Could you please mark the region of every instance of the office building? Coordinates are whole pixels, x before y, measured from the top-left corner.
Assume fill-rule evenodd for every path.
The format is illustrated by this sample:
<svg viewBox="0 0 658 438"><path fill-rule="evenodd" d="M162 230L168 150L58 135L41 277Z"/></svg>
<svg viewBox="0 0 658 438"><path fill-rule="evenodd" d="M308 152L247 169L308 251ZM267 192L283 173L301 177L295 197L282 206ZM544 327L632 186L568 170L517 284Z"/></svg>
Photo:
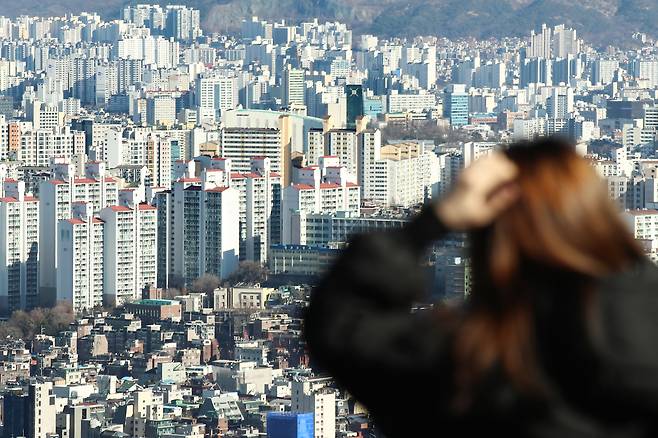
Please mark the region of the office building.
<svg viewBox="0 0 658 438"><path fill-rule="evenodd" d="M446 87L444 91L443 106L443 116L448 119L452 127L456 127L463 126L468 124L469 108L469 97L465 90L465 85L453 84Z"/></svg>
<svg viewBox="0 0 658 438"><path fill-rule="evenodd" d="M234 109L238 103L238 93L237 78L228 76L216 75L210 75L206 76L201 76L196 80L195 93L195 100L197 112L197 118L199 122L208 122L212 123L218 121L224 111Z"/></svg>
<svg viewBox="0 0 658 438"><path fill-rule="evenodd" d="M170 95L166 95L157 95L146 98L146 120L149 125L154 126L172 126L176 120L176 103L174 98Z"/></svg>
<svg viewBox="0 0 658 438"><path fill-rule="evenodd" d="M282 80L282 105L285 107L298 106L305 105L305 70L294 68L288 65L283 69Z"/></svg>
<svg viewBox="0 0 658 438"><path fill-rule="evenodd" d="M314 419L312 413L296 413L270 412L267 416L267 438L314 438Z"/></svg>
<svg viewBox="0 0 658 438"><path fill-rule="evenodd" d="M348 242L350 238L358 234L367 233L383 230L398 229L404 226L408 219L382 216L366 217L361 217L348 212L343 212L312 214L297 212L292 215L294 234L291 246L302 245L312 248L339 248ZM297 250L294 248L290 249L284 244L278 250L281 257L293 256L285 252L289 250Z"/></svg>
<svg viewBox="0 0 658 438"><path fill-rule="evenodd" d="M356 129L358 119L364 115L364 110L363 87L360 85L346 85L346 90L345 88L347 111L346 109L347 119L347 129Z"/></svg>

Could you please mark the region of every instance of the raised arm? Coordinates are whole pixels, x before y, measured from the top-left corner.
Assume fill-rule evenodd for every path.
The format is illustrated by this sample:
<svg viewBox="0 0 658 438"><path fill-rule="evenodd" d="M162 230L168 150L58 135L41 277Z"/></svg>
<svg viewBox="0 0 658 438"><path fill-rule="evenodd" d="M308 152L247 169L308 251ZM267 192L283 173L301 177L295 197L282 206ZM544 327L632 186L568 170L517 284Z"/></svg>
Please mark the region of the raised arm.
<svg viewBox="0 0 658 438"><path fill-rule="evenodd" d="M312 359L369 408L380 422L385 421L392 396L401 402L426 388L416 385L435 385L441 375L448 371L450 332L432 312L410 313L411 304L426 297L427 283L420 262L428 246L448 230L462 231L486 225L514 199L514 191L508 184L515 177L516 169L501 154L480 161L466 170L459 179L454 190L440 204L424 207L423 212L401 230L376 233L355 237L313 294L305 320L305 335ZM400 403L394 406L399 415Z"/></svg>

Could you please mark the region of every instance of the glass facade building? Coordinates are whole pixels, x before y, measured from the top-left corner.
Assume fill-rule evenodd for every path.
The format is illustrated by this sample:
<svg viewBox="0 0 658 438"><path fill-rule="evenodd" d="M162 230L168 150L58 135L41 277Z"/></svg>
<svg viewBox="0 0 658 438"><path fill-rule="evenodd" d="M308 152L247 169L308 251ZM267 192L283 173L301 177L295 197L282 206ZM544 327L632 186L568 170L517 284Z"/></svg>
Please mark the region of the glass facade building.
<svg viewBox="0 0 658 438"><path fill-rule="evenodd" d="M364 112L364 107L363 90L361 85L346 85L345 89L347 109L347 129L356 129L356 122L357 118L363 116Z"/></svg>
<svg viewBox="0 0 658 438"><path fill-rule="evenodd" d="M314 438L314 417L312 413L296 413L272 412L267 415L267 438Z"/></svg>

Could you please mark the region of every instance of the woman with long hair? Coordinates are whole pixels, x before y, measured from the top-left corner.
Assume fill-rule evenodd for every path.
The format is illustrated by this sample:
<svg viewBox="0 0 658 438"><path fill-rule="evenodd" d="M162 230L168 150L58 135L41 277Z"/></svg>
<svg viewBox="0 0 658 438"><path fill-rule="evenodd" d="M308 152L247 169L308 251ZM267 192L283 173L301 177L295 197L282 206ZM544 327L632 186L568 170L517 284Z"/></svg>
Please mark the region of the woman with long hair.
<svg viewBox="0 0 658 438"><path fill-rule="evenodd" d="M355 237L314 292L305 319L305 335L312 360L367 408L386 437L447 436L479 436L499 432L509 436L550 437L654 437L658 404L658 271L644 256L608 196L606 185L587 161L575 153L573 145L557 137L516 144L479 161L463 171L451 192L436 204L427 207L403 229ZM449 231L470 233L472 291L461 305L437 306L431 311L411 312L412 303L427 301L426 275L421 263L430 245Z"/></svg>

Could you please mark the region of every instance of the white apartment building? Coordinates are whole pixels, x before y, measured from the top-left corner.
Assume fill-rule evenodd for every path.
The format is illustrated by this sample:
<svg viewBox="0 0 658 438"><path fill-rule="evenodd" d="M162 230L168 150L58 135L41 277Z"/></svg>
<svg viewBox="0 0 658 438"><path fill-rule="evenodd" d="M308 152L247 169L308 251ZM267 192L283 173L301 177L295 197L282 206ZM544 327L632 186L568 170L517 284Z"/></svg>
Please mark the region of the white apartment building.
<svg viewBox="0 0 658 438"><path fill-rule="evenodd" d="M612 200L616 201L620 209L636 209L645 207L644 201L649 193L649 186L653 184L652 179L649 184L645 184L644 178L638 176L614 175L606 176L606 182L609 195Z"/></svg>
<svg viewBox="0 0 658 438"><path fill-rule="evenodd" d="M155 134L150 134L146 137L145 146L145 154L143 163L133 163L139 165L143 164L146 165L151 176L151 185L155 187L171 188L173 163L172 156L172 142L176 142L169 137Z"/></svg>
<svg viewBox="0 0 658 438"><path fill-rule="evenodd" d="M259 147L253 144L243 144L243 155L247 158L235 170L242 172L247 172L249 168L249 159L254 156L266 156L272 159L272 170L281 174L283 186L289 185L292 179L291 158L293 152L305 153L306 147L307 135L310 129L322 129L328 122L320 118L306 116L293 113L264 110L244 109L237 109L222 113L222 124L226 129L233 128L242 128L248 131L242 134L238 131L227 131L231 136L240 135L249 136L248 130L255 128L279 131L270 135L279 136L279 146L280 152L272 149L274 145L268 145L267 150L270 154L252 150ZM219 155L229 158L240 155L238 151L227 148L227 152ZM240 140L233 147L240 147ZM333 125L341 125L336 120ZM281 157L279 162L277 156Z"/></svg>
<svg viewBox="0 0 658 438"><path fill-rule="evenodd" d="M136 202L136 199L122 200L121 205L116 205L105 208L100 212L100 217L104 223L103 259L104 263L104 275L103 302L108 305L121 305L139 298L144 287L157 285L157 221L156 208L147 204Z"/></svg>
<svg viewBox="0 0 658 438"><path fill-rule="evenodd" d="M134 396L131 404L128 410L132 414L127 416L123 431L130 436L139 437L146 435L146 426L147 422L161 420L165 417L163 412L164 402L163 394L155 393L151 388L138 390L134 392Z"/></svg>
<svg viewBox="0 0 658 438"><path fill-rule="evenodd" d="M548 118L532 118L528 119L515 119L513 127L513 140L531 140L538 136L542 136L551 135L563 132L568 123L568 119L560 118L556 119Z"/></svg>
<svg viewBox="0 0 658 438"><path fill-rule="evenodd" d="M40 242L41 248L39 256L40 262L40 287L42 296L48 304L53 304L56 298L58 258L57 241L53 236L57 236L59 221L72 218L72 207L75 202L91 202L93 212L98 213L102 208L118 204L118 182L113 178L106 176L105 164L101 162L86 162L84 175L75 175L74 167L65 159L52 159L50 166L52 176L50 180L41 182L39 188L41 202L40 217Z"/></svg>
<svg viewBox="0 0 658 438"><path fill-rule="evenodd" d="M197 278L207 273L215 275L222 279L226 278L237 269L239 254L239 194L237 190L224 184L224 172L217 169L204 169L201 174L201 178L193 177L179 178L173 185L172 218L171 269L173 274L182 277L186 284L190 284Z"/></svg>
<svg viewBox="0 0 658 438"><path fill-rule="evenodd" d="M654 87L658 85L658 60L654 59L636 59L631 64L632 71L633 75L636 79L643 79L648 80L650 87Z"/></svg>
<svg viewBox="0 0 658 438"><path fill-rule="evenodd" d="M319 164L320 158L329 155L337 156L342 164L351 169L352 174L361 185L365 174L370 168L370 164L377 158L373 154L378 153L381 143L381 131L377 129L357 132L353 130L330 130L325 133L323 129L310 129L307 134L307 141L305 148L306 165L311 166Z"/></svg>
<svg viewBox="0 0 658 438"><path fill-rule="evenodd" d="M52 382L48 382L38 383L30 383L28 390L28 400L29 402L26 428L30 437L39 438L47 438L55 434L56 430L56 418L57 412L56 397L53 391L54 386Z"/></svg>
<svg viewBox="0 0 658 438"><path fill-rule="evenodd" d="M73 131L68 127L57 127L47 130L38 130L22 133L20 143L20 148L18 152L18 159L28 166L38 166L47 167L50 163L51 158L56 157L62 157L70 160L74 155L84 154L85 148L85 136L83 132Z"/></svg>
<svg viewBox="0 0 658 438"><path fill-rule="evenodd" d="M601 177L607 178L612 176L616 176L620 174L619 166L615 161L607 160L596 160L591 163L597 171Z"/></svg>
<svg viewBox="0 0 658 438"><path fill-rule="evenodd" d="M58 268L56 273L57 283L57 301L69 302L76 313L103 305L104 270L104 223L98 217L94 217L92 204L88 202L77 202L72 205L72 218L60 220L58 224L58 231L56 236L58 256Z"/></svg>
<svg viewBox="0 0 658 438"><path fill-rule="evenodd" d="M252 157L268 157L271 161L272 171L281 173L284 158L281 142L281 134L279 129L275 128L224 128L221 130L220 145L220 157L231 159L232 171L248 173L251 169L251 161Z"/></svg>
<svg viewBox="0 0 658 438"><path fill-rule="evenodd" d="M171 190L159 188L147 188L146 195L146 201L156 208L157 220L157 235L156 239L157 253L156 261L157 271L157 280L156 287L161 288L169 288L169 275L171 271L170 267L173 256L172 251L172 241L173 237L172 230L173 225L172 196Z"/></svg>
<svg viewBox="0 0 658 438"><path fill-rule="evenodd" d="M299 233L292 218L307 214L343 212L358 216L360 212L360 187L349 180L347 169L338 165L338 157L321 157L320 166L313 166L299 170L297 183L283 189L281 213L281 243L285 244L296 243L296 237Z"/></svg>
<svg viewBox="0 0 658 438"><path fill-rule="evenodd" d="M634 126L630 124L624 124L622 128L622 145L625 147L632 147L634 146L652 143L658 139L658 132L655 127L646 128L646 127Z"/></svg>
<svg viewBox="0 0 658 438"><path fill-rule="evenodd" d="M114 178L107 175L107 171L105 163L97 161L90 161L85 164L84 174L73 179L72 202L91 202L94 212L98 212L104 207L110 205L115 205L118 201L118 181Z"/></svg>
<svg viewBox="0 0 658 438"><path fill-rule="evenodd" d="M603 84L603 85L611 83L615 73L619 67L619 61L615 59L597 59L592 63L591 80L592 84Z"/></svg>
<svg viewBox="0 0 658 438"><path fill-rule="evenodd" d="M461 149L461 153L464 168L469 166L476 160L484 157L494 152L498 147L498 143L494 142L467 142L462 145Z"/></svg>
<svg viewBox="0 0 658 438"><path fill-rule="evenodd" d="M356 178L358 172L358 162L359 152L358 147L359 143L358 138L359 136L355 130L343 129L332 129L327 132L325 140L328 154L332 156L338 157L340 164L346 168L349 174ZM356 182L355 178L351 182Z"/></svg>
<svg viewBox="0 0 658 438"><path fill-rule="evenodd" d="M323 129L319 128L314 129L310 129L307 134L307 141L305 145L306 149L304 150L307 165L317 165L320 157L327 155L325 147L325 135Z"/></svg>
<svg viewBox="0 0 658 438"><path fill-rule="evenodd" d="M202 156L195 159L194 169L189 162L180 162L176 174L180 176L193 177L196 173L196 167L207 172L219 172L217 177L221 184L238 190L239 204L240 259L265 263L270 244L280 242L281 174L272 170L271 159L267 157L251 157L251 167L249 172L236 172L232 170L232 160L227 158L209 157Z"/></svg>
<svg viewBox="0 0 658 438"><path fill-rule="evenodd" d="M164 138L168 138L170 142L172 162L179 159L191 158L197 154L199 150L195 151L192 140L192 131L188 129L157 129L152 132Z"/></svg>
<svg viewBox="0 0 658 438"><path fill-rule="evenodd" d="M628 210L622 213L622 217L626 223L636 239L658 240L658 210L648 210Z"/></svg>
<svg viewBox="0 0 658 438"><path fill-rule="evenodd" d="M0 115L0 160L6 160L15 155L18 159L18 151L20 147L21 133L21 126L25 123L15 122L7 122L4 115Z"/></svg>
<svg viewBox="0 0 658 438"><path fill-rule="evenodd" d="M3 184L4 188L4 197L0 199L0 314L7 316L18 309L29 309L39 305L39 291L38 287L39 271L39 200L25 193L25 182L6 179Z"/></svg>
<svg viewBox="0 0 658 438"><path fill-rule="evenodd" d="M0 160L7 160L9 156L10 132L9 124L6 121L6 117L0 114Z"/></svg>
<svg viewBox="0 0 658 438"><path fill-rule="evenodd" d="M48 131L53 130L63 125L63 119L64 113L59 111L57 106L44 105L37 109L35 111L33 123L35 130L43 130Z"/></svg>
<svg viewBox="0 0 658 438"><path fill-rule="evenodd" d="M422 144L410 142L383 146L379 154L381 158L371 163L364 180L363 189L363 197L369 199L387 207L409 207L422 203L431 196L432 186L439 183L440 177L440 169L439 158L432 152L424 150Z"/></svg>
<svg viewBox="0 0 658 438"><path fill-rule="evenodd" d="M551 87L551 95L546 98L546 108L547 116L552 119L567 119L574 109L574 93L572 87Z"/></svg>
<svg viewBox="0 0 658 438"><path fill-rule="evenodd" d="M124 59L142 60L144 66L154 65L158 68L174 68L178 65L180 52L180 44L172 39L167 39L160 36L155 37L150 35L138 36L132 36L124 35L113 47L113 51L117 58Z"/></svg>
<svg viewBox="0 0 658 438"><path fill-rule="evenodd" d="M146 165L152 178L151 186L171 188L172 172L175 160L179 159L184 152L184 147L180 139L174 136L175 130L160 130L154 131L149 128L133 128L126 130L112 130L107 133L107 142L102 155L107 161L108 167L112 169L124 165Z"/></svg>
<svg viewBox="0 0 658 438"><path fill-rule="evenodd" d="M357 182L363 189L366 181L373 177L374 168L374 164L376 161L381 159L381 131L378 129L374 130L366 130L360 133L358 137L358 151L359 149L357 172ZM367 198L364 192L362 197Z"/></svg>
<svg viewBox="0 0 658 438"><path fill-rule="evenodd" d="M141 127L137 127L126 129L120 128L108 130L105 136L105 141L101 148L101 153L97 153L97 157L103 159L107 164L109 168L114 168L120 165L133 164L144 164L146 161L146 144L149 136L152 132L151 128Z"/></svg>
<svg viewBox="0 0 658 438"><path fill-rule="evenodd" d="M412 94L402 94L394 90L388 97L388 103L387 112L392 113L409 112L418 113L427 112L436 108L436 96L424 90L420 90L418 93Z"/></svg>
<svg viewBox="0 0 658 438"><path fill-rule="evenodd" d="M240 204L244 203L245 219L244 223L245 227L244 246L246 253L244 257L248 260L263 263L267 262L270 243L277 243L280 239L280 224L281 186L280 175L271 170L271 159L264 157L255 157L252 161L252 171L247 174L241 174L235 173L231 175L231 186L240 179L244 179L244 195L240 192Z"/></svg>

